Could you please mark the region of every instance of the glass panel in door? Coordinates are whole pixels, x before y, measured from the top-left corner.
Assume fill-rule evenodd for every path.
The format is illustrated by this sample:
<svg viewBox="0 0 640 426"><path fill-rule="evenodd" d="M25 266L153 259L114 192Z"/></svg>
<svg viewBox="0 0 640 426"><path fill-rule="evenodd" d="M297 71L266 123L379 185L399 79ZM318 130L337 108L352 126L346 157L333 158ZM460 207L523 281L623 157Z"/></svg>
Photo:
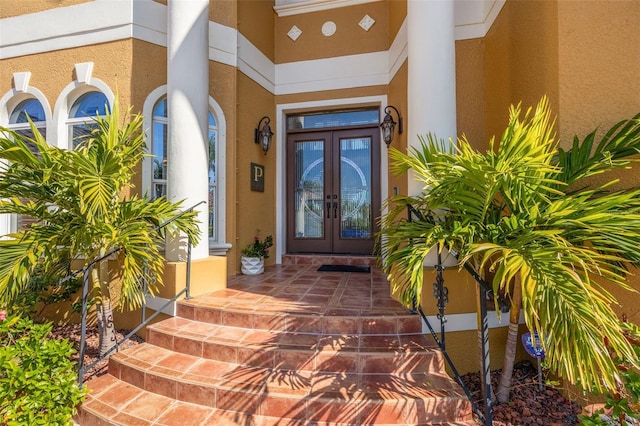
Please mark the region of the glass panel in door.
<svg viewBox="0 0 640 426"><path fill-rule="evenodd" d="M371 138L346 138L340 140L340 207L341 217L340 226L340 239L367 239L371 238L373 231L371 208L371 195L372 191L371 184Z"/></svg>
<svg viewBox="0 0 640 426"><path fill-rule="evenodd" d="M313 239L324 238L325 233L324 224L324 195L325 191L324 180L324 140L295 142L295 204L294 209L295 239Z"/></svg>
<svg viewBox="0 0 640 426"><path fill-rule="evenodd" d="M374 244L374 236L377 231L377 225L375 218L379 216L380 204L379 173L374 173L379 167L379 129L375 128L354 129L334 131L332 140L333 146L333 184L332 194L336 194L339 202L339 219L332 224L333 237L332 246L332 252L337 253L372 254Z"/></svg>

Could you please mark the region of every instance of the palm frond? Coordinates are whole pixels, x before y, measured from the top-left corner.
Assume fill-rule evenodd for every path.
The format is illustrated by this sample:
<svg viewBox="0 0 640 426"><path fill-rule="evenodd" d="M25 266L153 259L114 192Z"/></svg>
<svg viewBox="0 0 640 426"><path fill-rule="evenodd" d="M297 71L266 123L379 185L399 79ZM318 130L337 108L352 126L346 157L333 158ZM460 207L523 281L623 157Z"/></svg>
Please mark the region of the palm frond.
<svg viewBox="0 0 640 426"><path fill-rule="evenodd" d="M499 140L491 139L487 153L477 152L464 137L452 148L430 135L415 149L406 154L390 151L394 171L401 173L411 171L424 185L424 193L410 197L391 197L388 201L389 211L381 220L380 242L384 265L394 291L404 303L409 303L422 293L424 257L437 243L448 244L459 253L460 264L478 265L494 274L493 285L495 292L510 293L513 282L520 282L526 323L529 328L545 335L549 363L554 371L574 383L579 381L585 389L614 389L619 376L603 341L608 341L617 353L628 358L629 363L637 367L640 362L624 338L617 318L611 307L617 301L606 289L609 284L635 291L625 282L631 266L640 266L640 190L610 192L608 183L592 189L568 189L581 179L613 168L627 166L640 147L640 116L617 123L596 146L595 131L581 142L577 139L569 152L559 149L547 100L543 98L534 110L529 108L523 115L520 104L511 108L509 124ZM408 205L419 211L420 220L411 222L405 218Z"/></svg>

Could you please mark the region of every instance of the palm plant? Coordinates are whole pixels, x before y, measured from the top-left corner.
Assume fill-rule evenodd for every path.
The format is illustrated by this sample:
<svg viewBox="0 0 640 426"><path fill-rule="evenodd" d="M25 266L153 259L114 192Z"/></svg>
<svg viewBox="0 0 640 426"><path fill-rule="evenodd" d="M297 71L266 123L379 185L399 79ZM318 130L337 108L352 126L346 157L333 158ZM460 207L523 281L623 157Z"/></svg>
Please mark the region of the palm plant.
<svg viewBox="0 0 640 426"><path fill-rule="evenodd" d="M100 351L103 355L115 341L113 307L132 308L140 307L144 297L141 285L141 279L160 284L164 265L160 247L167 233L184 232L193 243L199 239L195 214L190 213L178 218L164 230L157 227L180 212L180 203L171 203L164 198L149 200L138 196L122 197L131 186L131 180L143 156L144 142L140 131L142 118L136 115L121 126L117 98L112 111L106 117L96 117L92 133L72 151L50 146L34 127L32 140L6 129L0 129L0 159L4 160L0 172L0 212L32 216L37 222L0 240L0 306L8 306L27 285L36 268L52 276L63 276L68 273L72 261L82 262L86 265L116 249L121 266L119 270L119 298L114 302L110 293L111 278L106 258L91 269L90 274L100 336ZM150 294L155 294L156 284L149 286Z"/></svg>
<svg viewBox="0 0 640 426"><path fill-rule="evenodd" d="M618 302L605 288L605 282L631 290L626 281L628 267L640 265L640 190L607 191L608 184L590 189L584 178L618 167L628 166L631 155L640 152L640 115L620 123L610 130L594 149L595 131L582 142L576 140L569 151L562 151L554 139L553 124L547 100L543 98L534 111L528 109L522 119L521 106L511 107L509 124L497 146L493 138L486 153L476 152L463 136L453 148L429 134L420 147L405 154L395 150L390 151L395 173L405 173L411 169L424 185L423 193L416 196L395 196L388 200L389 212L382 217L381 254L394 290L408 306L415 297L419 301L423 282L423 262L428 252L438 243L449 246L458 252L460 265L467 264L493 273L492 285L495 293L504 293L510 300L510 324L502 378L497 392L501 401L508 399L521 307L528 329L540 333L549 368L560 376L589 390L614 389L621 379L606 346L638 368L640 361L624 336L620 323L611 307ZM409 205L420 211L425 220L411 222L403 218Z"/></svg>

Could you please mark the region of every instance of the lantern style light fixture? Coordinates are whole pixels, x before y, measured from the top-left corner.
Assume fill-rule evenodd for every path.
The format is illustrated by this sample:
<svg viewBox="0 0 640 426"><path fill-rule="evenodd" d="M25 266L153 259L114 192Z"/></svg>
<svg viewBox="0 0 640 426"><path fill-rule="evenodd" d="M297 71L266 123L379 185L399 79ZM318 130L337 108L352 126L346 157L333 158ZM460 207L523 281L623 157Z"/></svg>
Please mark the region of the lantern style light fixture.
<svg viewBox="0 0 640 426"><path fill-rule="evenodd" d="M271 142L273 134L269 125L270 121L270 117L264 116L260 120L256 129L255 130L255 138L254 140L256 144L260 144L263 150L265 155L266 155L271 146ZM261 128L261 126L264 120L264 124Z"/></svg>
<svg viewBox="0 0 640 426"><path fill-rule="evenodd" d="M391 143L394 136L394 132L396 124L398 125L398 134L403 134L403 119L398 110L398 109L390 105L384 108L385 115L384 120L380 123L380 127L382 132L382 137L388 148ZM398 118L398 122L396 123L391 115L391 108L395 111Z"/></svg>

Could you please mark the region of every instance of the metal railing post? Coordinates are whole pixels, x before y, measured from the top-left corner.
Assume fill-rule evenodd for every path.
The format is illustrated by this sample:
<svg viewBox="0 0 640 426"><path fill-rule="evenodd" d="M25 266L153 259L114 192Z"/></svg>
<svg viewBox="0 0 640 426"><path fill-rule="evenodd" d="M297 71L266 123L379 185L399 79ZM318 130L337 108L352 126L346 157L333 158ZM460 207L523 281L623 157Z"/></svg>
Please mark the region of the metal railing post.
<svg viewBox="0 0 640 426"><path fill-rule="evenodd" d="M442 348L446 348L445 339L445 324L447 321L445 314L446 305L448 302L448 290L444 285L444 276L443 278L444 267L442 263L442 259L439 242L436 246L437 254L437 271L436 282L434 285L434 295L438 301L437 305L438 311L437 317L440 322L440 328Z"/></svg>
<svg viewBox="0 0 640 426"><path fill-rule="evenodd" d="M81 389L83 384L84 366L84 358L86 350L86 339L87 317L88 305L87 301L88 297L89 271L90 267L85 267L83 275L82 306L81 332L81 336L79 356L79 368L78 372L79 378L79 386Z"/></svg>
<svg viewBox="0 0 640 426"><path fill-rule="evenodd" d="M146 321L146 301L148 293L147 284L148 268L149 267L145 265L144 269L145 273L142 279L142 284L143 292L144 296L142 300L141 311L141 319L143 323Z"/></svg>
<svg viewBox="0 0 640 426"><path fill-rule="evenodd" d="M485 400L486 406L484 424L487 426L492 426L492 416L493 412L492 405L493 404L491 388L490 355L489 350L489 330L487 314L487 306L486 302L487 292L483 286L479 285L479 298L481 325L481 340L482 362L482 370Z"/></svg>
<svg viewBox="0 0 640 426"><path fill-rule="evenodd" d="M187 253L186 277L186 292L185 296L186 300L191 298L190 289L191 267L191 256L192 246L191 242L188 242Z"/></svg>

